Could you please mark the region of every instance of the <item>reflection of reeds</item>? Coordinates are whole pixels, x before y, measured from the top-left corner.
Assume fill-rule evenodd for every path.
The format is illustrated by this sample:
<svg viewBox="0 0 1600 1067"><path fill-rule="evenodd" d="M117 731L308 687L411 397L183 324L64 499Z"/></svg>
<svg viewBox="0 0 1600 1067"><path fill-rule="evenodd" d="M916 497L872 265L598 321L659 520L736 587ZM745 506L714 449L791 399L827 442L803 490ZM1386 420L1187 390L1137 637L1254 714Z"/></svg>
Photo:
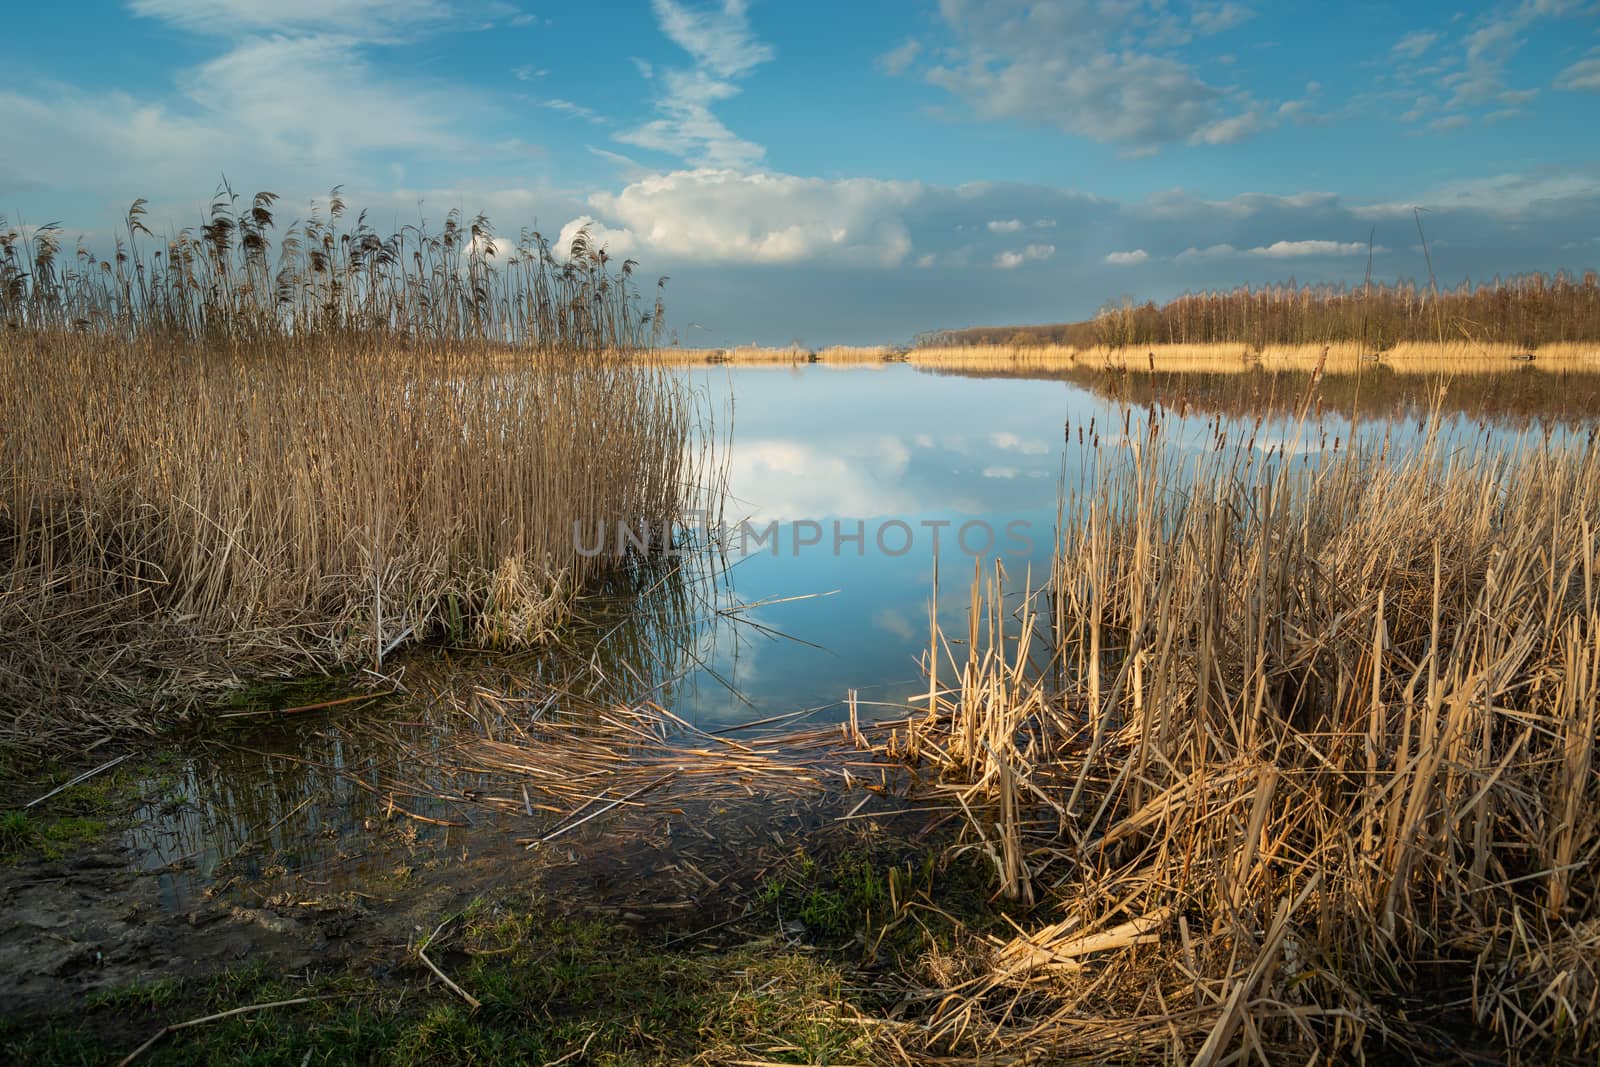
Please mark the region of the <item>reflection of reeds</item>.
<svg viewBox="0 0 1600 1067"><path fill-rule="evenodd" d="M887 347L828 348L817 351L749 346L730 349L666 349L659 352L660 359L677 364L721 363L750 366L788 366L811 363L827 366L878 365L901 362L930 369L1006 372L1094 369L1152 370L1173 373L1191 372L1240 373L1313 369L1326 353L1326 372L1350 374L1380 365L1397 374L1492 374L1523 367L1550 372L1589 370L1600 372L1600 342L1558 342L1529 350L1507 343L1447 342L1401 342L1379 354L1357 342L1273 344L1257 349L1241 343L1158 344L1129 347L1050 345L989 345L927 346L904 350Z"/></svg>
<svg viewBox="0 0 1600 1067"><path fill-rule="evenodd" d="M1208 1063L1298 1045L1296 1056L1355 1054L1387 1038L1427 1043L1418 1015L1457 998L1462 1020L1496 1034L1506 1054L1593 1056L1600 1039L1600 770L1594 759L1600 711L1600 452L1530 444L1517 454L1454 455L1440 442L1407 459L1365 452L1301 461L1219 449L1189 471L1162 452L1158 424L1149 438L1101 466L1105 478L1069 507L1049 592L1054 672L1030 661L1034 615L1002 613L994 594L974 611L954 686L939 695L898 754L942 770L941 792L969 814L971 846L989 854L1002 890L1044 904L1046 919L995 950L989 973L944 1000L930 1025L938 1042L995 1052L1049 1048L1055 1056L1139 1054Z"/></svg>
<svg viewBox="0 0 1600 1067"><path fill-rule="evenodd" d="M1600 366L1537 364L1500 365L1430 373L1387 364L1368 364L1355 371L1327 371L1312 389L1313 367L1268 370L1262 367L1169 371L1139 365L1093 366L1028 366L928 367L934 374L1066 382L1122 403L1183 413L1198 411L1247 420L1292 413L1310 388L1315 412L1385 417L1400 413L1422 419L1435 404L1446 413L1515 424L1535 420L1573 424L1589 422L1600 409Z"/></svg>
<svg viewBox="0 0 1600 1067"><path fill-rule="evenodd" d="M788 365L813 363L836 364L879 363L898 360L902 354L883 346L832 346L818 350L795 347L771 347L755 345L744 345L727 348L663 348L652 352L652 358L675 364L689 364Z"/></svg>

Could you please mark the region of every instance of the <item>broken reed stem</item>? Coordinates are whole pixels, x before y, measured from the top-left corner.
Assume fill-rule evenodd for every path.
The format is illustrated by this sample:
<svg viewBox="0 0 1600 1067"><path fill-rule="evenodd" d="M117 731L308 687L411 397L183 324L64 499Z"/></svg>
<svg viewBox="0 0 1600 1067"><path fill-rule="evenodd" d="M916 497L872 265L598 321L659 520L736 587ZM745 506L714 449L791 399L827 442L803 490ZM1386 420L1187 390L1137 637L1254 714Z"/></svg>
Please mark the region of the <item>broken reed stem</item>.
<svg viewBox="0 0 1600 1067"><path fill-rule="evenodd" d="M467 992L445 974L426 954L426 949L432 944L439 934L455 918L453 916L441 922L423 943L417 947L416 953L420 961L451 991L463 999L475 1011L482 1006L480 1001Z"/></svg>
<svg viewBox="0 0 1600 1067"><path fill-rule="evenodd" d="M308 996L244 1006L165 1026L118 1062L117 1067L127 1067L164 1038L175 1032L247 1013L335 999L344 1000L350 997L373 994L339 994L323 996Z"/></svg>

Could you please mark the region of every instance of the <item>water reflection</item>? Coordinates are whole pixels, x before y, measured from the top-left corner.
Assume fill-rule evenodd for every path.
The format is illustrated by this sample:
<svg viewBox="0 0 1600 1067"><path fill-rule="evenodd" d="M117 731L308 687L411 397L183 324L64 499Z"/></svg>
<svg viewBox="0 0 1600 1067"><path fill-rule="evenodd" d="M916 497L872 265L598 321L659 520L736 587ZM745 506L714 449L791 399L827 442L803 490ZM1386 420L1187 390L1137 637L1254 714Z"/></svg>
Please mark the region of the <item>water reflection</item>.
<svg viewBox="0 0 1600 1067"><path fill-rule="evenodd" d="M1012 586L1039 585L1047 574L1059 507L1158 418L1167 462L1228 446L1305 457L1361 439L1404 451L1432 403L1443 403L1445 433L1472 447L1507 448L1548 435L1588 443L1600 404L1600 376L1535 371L1456 379L1440 396L1437 380L1385 370L1315 381L1306 373L1163 374L1083 369L999 377L898 367L696 368L677 371L716 408L733 410L724 517L762 530L776 522L776 544L661 562L585 602L582 625L557 649L515 657L422 649L392 667L396 691L381 709L358 707L294 721L290 728L243 733L189 761L171 782L152 783L148 817L129 839L175 904L223 869L251 876L315 869L319 885L366 877L377 858L371 831L400 805L415 833L447 843L457 824L488 818L465 801L472 776L427 770L463 730L478 736L509 728L532 730L556 702L627 703L654 701L707 730L810 708L818 720L841 714L847 691L858 690L865 713L898 714L924 686L921 665L937 556L940 623L962 633L974 558L960 543L963 524L983 523L998 536ZM914 533L906 551L885 551L874 536L891 522ZM400 781L430 783L424 796L397 792ZM1314 421L1305 433L1296 429L1295 413L1305 406ZM837 522L847 538L861 524L862 538L835 544ZM795 547L802 532L817 543Z"/></svg>

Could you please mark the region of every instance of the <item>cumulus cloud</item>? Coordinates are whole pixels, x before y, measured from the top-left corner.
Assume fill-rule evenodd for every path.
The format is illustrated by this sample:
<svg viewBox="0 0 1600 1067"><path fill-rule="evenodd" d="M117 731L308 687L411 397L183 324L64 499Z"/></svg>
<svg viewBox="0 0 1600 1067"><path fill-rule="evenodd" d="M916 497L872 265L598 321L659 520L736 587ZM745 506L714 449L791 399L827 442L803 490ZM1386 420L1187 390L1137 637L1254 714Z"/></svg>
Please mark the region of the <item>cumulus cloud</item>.
<svg viewBox="0 0 1600 1067"><path fill-rule="evenodd" d="M1104 257L1104 262L1111 265L1124 266L1136 265L1145 262L1149 257L1147 252L1142 248L1129 251L1117 251L1110 253Z"/></svg>
<svg viewBox="0 0 1600 1067"><path fill-rule="evenodd" d="M1025 227L1020 219L1007 219L1005 220L990 220L987 224L987 228L991 233L1004 234L1019 232Z"/></svg>
<svg viewBox="0 0 1600 1067"><path fill-rule="evenodd" d="M879 267L900 265L910 253L913 245L902 212L920 196L923 188L915 183L859 179L831 180L776 174L750 174L724 169L703 169L650 176L631 183L617 194L597 194L589 199L595 215L574 219L563 228L557 245L564 253L580 228L617 256L650 254L658 259L731 263L778 263L827 262Z"/></svg>
<svg viewBox="0 0 1600 1067"><path fill-rule="evenodd" d="M1190 65L1162 51L1200 36L1222 32L1242 21L1249 11L1236 4L1193 5L1181 15L1157 0L1107 4L1084 0L944 0L940 11L956 42L946 59L926 71L927 80L969 101L979 117L1013 119L1049 125L1098 141L1118 143L1139 151L1182 140L1223 144L1262 129L1262 119L1223 113L1224 91L1205 82Z"/></svg>
<svg viewBox="0 0 1600 1067"><path fill-rule="evenodd" d="M714 105L739 94L740 89L733 81L773 58L773 50L755 36L748 22L745 0L721 0L721 4L695 9L675 0L651 0L660 31L692 57L693 69L668 69L652 80L657 81L656 119L615 135L618 141L679 157L689 162L721 167L749 167L758 164L766 152L761 146L737 137L712 111Z"/></svg>
<svg viewBox="0 0 1600 1067"><path fill-rule="evenodd" d="M1300 240L1296 241L1278 241L1266 246L1249 249L1248 254L1270 258L1291 258L1365 255L1368 251L1368 245L1360 242L1340 242L1328 240ZM1388 251L1381 246L1373 246L1372 251L1378 253Z"/></svg>
<svg viewBox="0 0 1600 1067"><path fill-rule="evenodd" d="M995 256L992 264L996 269L1005 270L1015 269L1029 262L1042 262L1053 257L1056 250L1055 246L1050 244L1030 244L1021 249L1004 251Z"/></svg>

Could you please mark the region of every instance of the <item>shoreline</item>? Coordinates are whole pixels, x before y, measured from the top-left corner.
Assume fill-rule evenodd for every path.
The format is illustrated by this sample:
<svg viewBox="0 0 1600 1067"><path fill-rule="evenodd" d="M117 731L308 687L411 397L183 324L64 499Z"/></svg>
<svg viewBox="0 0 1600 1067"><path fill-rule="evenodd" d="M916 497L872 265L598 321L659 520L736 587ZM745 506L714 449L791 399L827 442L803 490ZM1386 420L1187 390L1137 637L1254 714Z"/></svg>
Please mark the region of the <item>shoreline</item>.
<svg viewBox="0 0 1600 1067"><path fill-rule="evenodd" d="M1543 345L1533 349L1505 343L1448 342L1442 343L1404 342L1378 353L1359 343L1269 345L1257 350L1242 342L1113 347L977 345L902 349L889 346L833 347L815 350L748 346L726 349L658 349L643 358L667 366L721 365L783 367L810 366L865 366L904 363L915 366L956 369L1073 368L1216 372L1266 370L1312 370L1321 362L1326 373L1352 373L1379 367L1402 373L1495 373L1527 367L1546 371L1600 371L1600 342L1566 342Z"/></svg>

